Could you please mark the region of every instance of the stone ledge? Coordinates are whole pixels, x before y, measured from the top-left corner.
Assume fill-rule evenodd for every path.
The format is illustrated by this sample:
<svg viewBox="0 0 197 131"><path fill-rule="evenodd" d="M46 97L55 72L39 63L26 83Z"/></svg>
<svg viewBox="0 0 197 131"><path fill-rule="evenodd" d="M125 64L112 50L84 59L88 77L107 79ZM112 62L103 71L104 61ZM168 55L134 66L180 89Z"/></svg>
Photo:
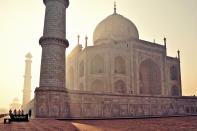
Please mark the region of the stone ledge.
<svg viewBox="0 0 197 131"><path fill-rule="evenodd" d="M127 94L123 94L107 93L98 93L87 91L82 91L72 90L66 89L67 93L70 94L83 95L87 95L102 96L113 96L128 97L139 97L154 98L163 98L178 99L195 99L196 101L197 97L191 96L159 96L143 95L137 95Z"/></svg>
<svg viewBox="0 0 197 131"><path fill-rule="evenodd" d="M51 37L44 37L44 36L40 38L39 42L41 46L49 43L54 42L54 44L56 44L62 46L66 48L70 45L69 44L68 40L59 38Z"/></svg>
<svg viewBox="0 0 197 131"><path fill-rule="evenodd" d="M52 87L37 87L35 90L35 92L47 92L45 91L50 92L66 92L67 94L67 92L66 88Z"/></svg>
<svg viewBox="0 0 197 131"><path fill-rule="evenodd" d="M69 0L43 0L44 4L47 5L45 4L49 1L58 1L64 4L67 9L69 5Z"/></svg>

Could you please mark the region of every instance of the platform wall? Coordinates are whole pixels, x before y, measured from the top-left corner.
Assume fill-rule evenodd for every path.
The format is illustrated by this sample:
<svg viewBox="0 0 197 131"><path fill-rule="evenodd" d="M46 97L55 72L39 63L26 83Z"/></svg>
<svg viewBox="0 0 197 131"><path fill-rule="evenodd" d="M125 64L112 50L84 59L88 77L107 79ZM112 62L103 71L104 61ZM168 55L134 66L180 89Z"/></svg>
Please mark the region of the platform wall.
<svg viewBox="0 0 197 131"><path fill-rule="evenodd" d="M48 91L49 92L38 92L37 95L35 105L35 113L36 117L45 117L68 118L93 118L97 119L116 118L124 118L147 117L157 117L178 116L193 115L197 115L197 97L162 97L144 96L118 95L102 94L98 94L79 92L74 91L69 93L57 92L56 93Z"/></svg>

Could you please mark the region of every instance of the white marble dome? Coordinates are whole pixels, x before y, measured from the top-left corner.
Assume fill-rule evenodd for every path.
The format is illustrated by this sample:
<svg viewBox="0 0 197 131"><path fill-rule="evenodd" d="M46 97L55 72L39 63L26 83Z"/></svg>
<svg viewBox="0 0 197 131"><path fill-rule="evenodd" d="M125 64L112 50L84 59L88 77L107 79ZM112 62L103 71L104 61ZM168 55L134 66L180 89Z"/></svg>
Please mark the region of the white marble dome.
<svg viewBox="0 0 197 131"><path fill-rule="evenodd" d="M104 43L108 43L112 41L125 41L133 39L139 39L139 36L138 31L135 25L128 19L123 16L116 13L114 13L106 18L98 24L94 31L93 38L94 45L96 45Z"/></svg>

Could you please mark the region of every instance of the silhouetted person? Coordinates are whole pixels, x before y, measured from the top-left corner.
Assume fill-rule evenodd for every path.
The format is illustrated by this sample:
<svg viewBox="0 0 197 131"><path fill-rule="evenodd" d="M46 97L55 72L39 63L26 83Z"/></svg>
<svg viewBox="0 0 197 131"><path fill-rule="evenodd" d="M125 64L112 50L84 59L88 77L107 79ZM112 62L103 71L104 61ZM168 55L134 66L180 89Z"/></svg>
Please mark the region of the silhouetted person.
<svg viewBox="0 0 197 131"><path fill-rule="evenodd" d="M28 115L29 113L29 117L31 117L31 110L30 108Z"/></svg>
<svg viewBox="0 0 197 131"><path fill-rule="evenodd" d="M24 115L24 111L22 109L21 114Z"/></svg>
<svg viewBox="0 0 197 131"><path fill-rule="evenodd" d="M16 108L14 111L14 115L16 115Z"/></svg>
<svg viewBox="0 0 197 131"><path fill-rule="evenodd" d="M10 108L9 112L9 116L13 115L12 114L12 110Z"/></svg>
<svg viewBox="0 0 197 131"><path fill-rule="evenodd" d="M18 111L18 115L22 114L21 113L20 108Z"/></svg>

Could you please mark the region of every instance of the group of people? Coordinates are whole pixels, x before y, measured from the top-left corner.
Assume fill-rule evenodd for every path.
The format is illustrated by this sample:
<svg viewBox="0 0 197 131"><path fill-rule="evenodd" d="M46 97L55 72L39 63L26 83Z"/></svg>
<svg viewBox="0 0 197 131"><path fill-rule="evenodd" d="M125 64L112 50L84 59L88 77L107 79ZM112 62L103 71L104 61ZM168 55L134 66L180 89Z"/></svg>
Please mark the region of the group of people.
<svg viewBox="0 0 197 131"><path fill-rule="evenodd" d="M18 112L15 108L13 112L12 111L10 108L9 113L10 117L12 115L24 115L24 111L19 109ZM31 117L31 111L30 109L28 113L29 117Z"/></svg>
<svg viewBox="0 0 197 131"><path fill-rule="evenodd" d="M19 109L18 112L15 108L13 112L12 111L10 108L9 113L10 117L12 115L24 115L24 111Z"/></svg>

